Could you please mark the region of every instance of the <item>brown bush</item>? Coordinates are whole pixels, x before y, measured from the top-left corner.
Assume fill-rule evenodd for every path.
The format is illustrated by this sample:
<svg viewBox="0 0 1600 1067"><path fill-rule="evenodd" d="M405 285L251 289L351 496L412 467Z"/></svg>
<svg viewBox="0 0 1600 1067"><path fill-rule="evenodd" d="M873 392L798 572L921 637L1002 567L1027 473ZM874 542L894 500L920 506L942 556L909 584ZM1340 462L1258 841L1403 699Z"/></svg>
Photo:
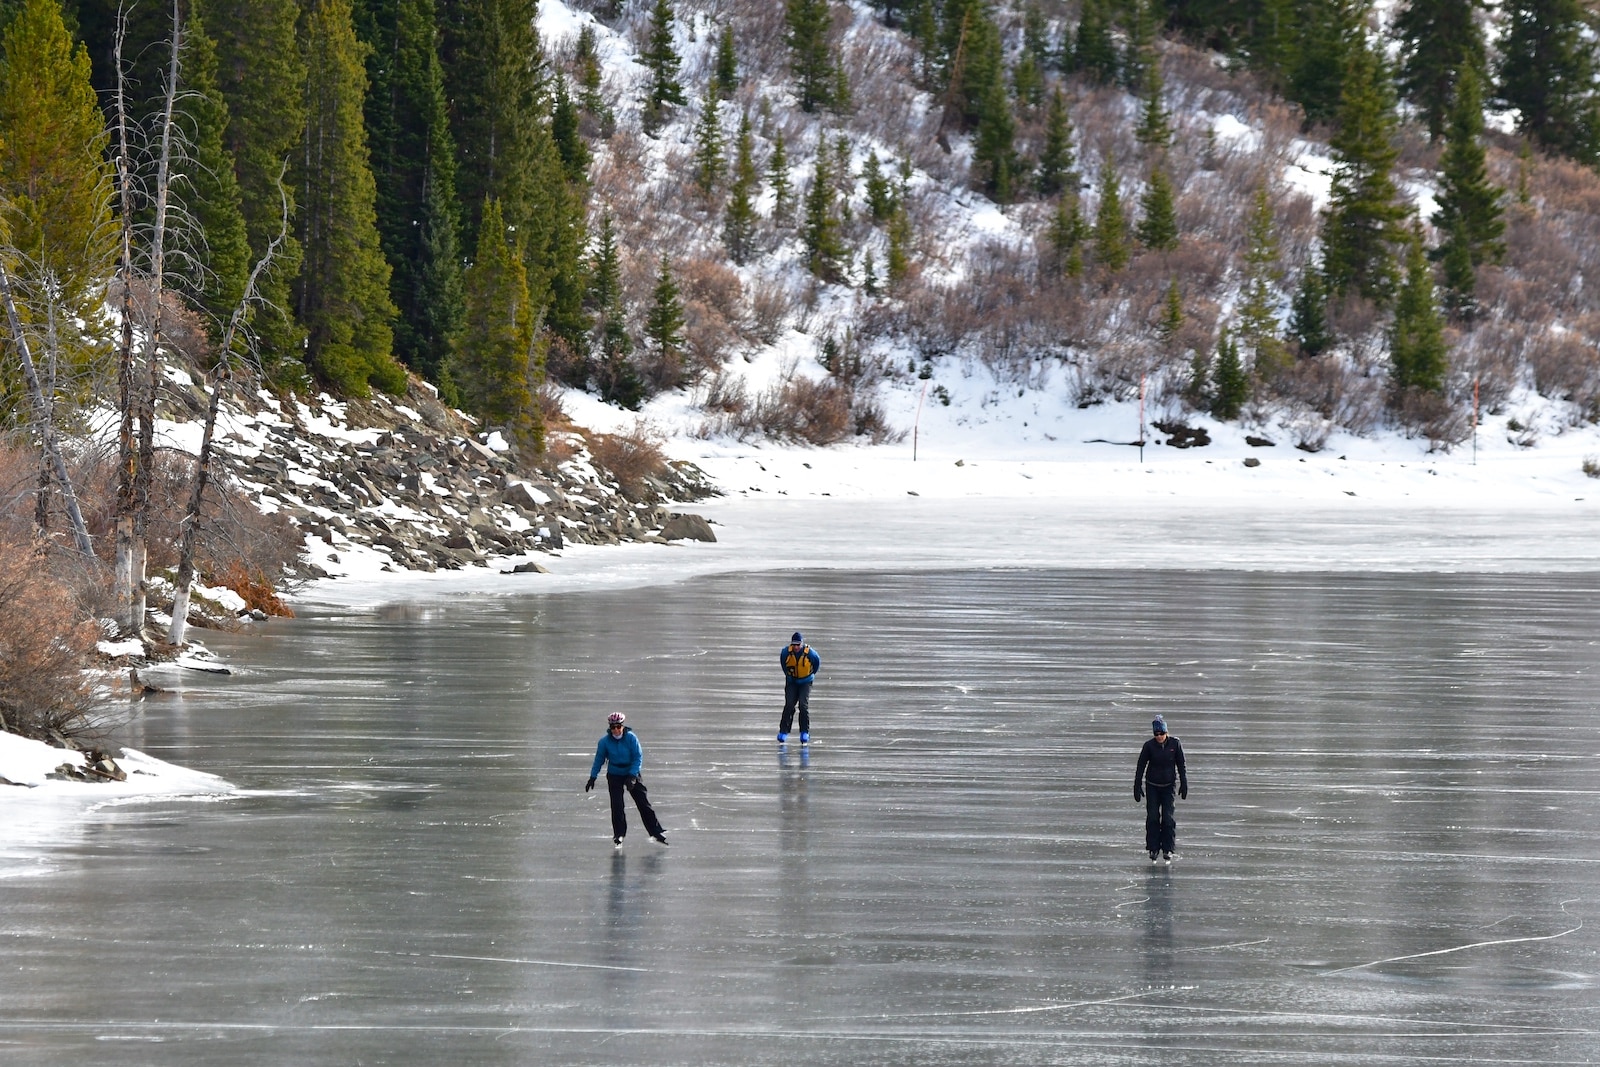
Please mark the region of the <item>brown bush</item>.
<svg viewBox="0 0 1600 1067"><path fill-rule="evenodd" d="M742 434L754 433L774 439L825 445L837 442L850 434L854 426L850 391L838 382L795 377L779 385L773 385L742 413L735 413L730 420L734 429Z"/></svg>
<svg viewBox="0 0 1600 1067"><path fill-rule="evenodd" d="M597 435L590 440L590 451L595 464L611 476L625 496L632 500L643 500L647 494L646 480L660 476L666 469L667 460L663 451L664 440L659 433L640 420L626 433Z"/></svg>
<svg viewBox="0 0 1600 1067"><path fill-rule="evenodd" d="M36 543L9 537L0 541L0 729L42 740L51 740L53 736L93 735L106 725L97 712L84 671L97 639L95 625L76 607L71 591L54 577Z"/></svg>
<svg viewBox="0 0 1600 1067"><path fill-rule="evenodd" d="M228 588L240 596L249 608L275 617L293 617L294 613L279 597L273 582L261 571L252 571L238 559L229 562L221 573L209 576L206 584Z"/></svg>

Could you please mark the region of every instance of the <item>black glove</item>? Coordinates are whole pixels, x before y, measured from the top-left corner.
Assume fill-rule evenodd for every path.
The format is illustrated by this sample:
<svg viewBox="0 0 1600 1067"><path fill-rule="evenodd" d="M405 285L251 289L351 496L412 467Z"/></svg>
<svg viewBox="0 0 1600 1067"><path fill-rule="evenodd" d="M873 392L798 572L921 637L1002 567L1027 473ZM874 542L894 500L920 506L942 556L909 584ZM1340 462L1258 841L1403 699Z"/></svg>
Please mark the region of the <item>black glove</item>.
<svg viewBox="0 0 1600 1067"><path fill-rule="evenodd" d="M1187 783L1180 785L1179 794L1180 799L1187 799Z"/></svg>
<svg viewBox="0 0 1600 1067"><path fill-rule="evenodd" d="M596 777L589 777L585 787L585 792L592 791L595 787L596 781Z"/></svg>
<svg viewBox="0 0 1600 1067"><path fill-rule="evenodd" d="M630 789L642 783L640 778L636 776L630 776L625 779L625 785Z"/></svg>
<svg viewBox="0 0 1600 1067"><path fill-rule="evenodd" d="M1141 787L1137 783L1134 787L1134 798L1136 803L1143 802L1144 798L1144 793Z"/></svg>

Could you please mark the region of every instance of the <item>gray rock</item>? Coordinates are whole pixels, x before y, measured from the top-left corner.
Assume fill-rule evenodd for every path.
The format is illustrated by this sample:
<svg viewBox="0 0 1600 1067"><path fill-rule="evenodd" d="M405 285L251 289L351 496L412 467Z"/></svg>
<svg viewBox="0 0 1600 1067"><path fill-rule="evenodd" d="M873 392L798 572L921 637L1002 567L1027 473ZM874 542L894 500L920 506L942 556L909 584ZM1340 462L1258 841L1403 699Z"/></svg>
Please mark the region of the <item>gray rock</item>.
<svg viewBox="0 0 1600 1067"><path fill-rule="evenodd" d="M666 523L662 526L659 536L667 540L694 540L704 542L716 542L716 537L709 523L703 516L692 513L670 513Z"/></svg>

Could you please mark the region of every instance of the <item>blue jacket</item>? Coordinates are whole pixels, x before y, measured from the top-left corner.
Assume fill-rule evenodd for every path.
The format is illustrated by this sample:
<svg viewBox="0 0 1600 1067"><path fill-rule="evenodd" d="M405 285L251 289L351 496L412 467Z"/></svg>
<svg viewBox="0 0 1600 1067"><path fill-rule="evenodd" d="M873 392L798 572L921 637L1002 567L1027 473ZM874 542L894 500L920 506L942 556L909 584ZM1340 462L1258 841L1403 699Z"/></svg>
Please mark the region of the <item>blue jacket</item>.
<svg viewBox="0 0 1600 1067"><path fill-rule="evenodd" d="M780 664L787 678L801 684L810 684L820 669L820 656L808 645L803 645L798 653L791 652L790 646L785 644L780 651Z"/></svg>
<svg viewBox="0 0 1600 1067"><path fill-rule="evenodd" d="M600 738L589 777L597 777L603 764L609 763L607 770L608 776L639 777L642 767L642 747L637 737L629 727L625 727L621 738L614 738L608 733Z"/></svg>

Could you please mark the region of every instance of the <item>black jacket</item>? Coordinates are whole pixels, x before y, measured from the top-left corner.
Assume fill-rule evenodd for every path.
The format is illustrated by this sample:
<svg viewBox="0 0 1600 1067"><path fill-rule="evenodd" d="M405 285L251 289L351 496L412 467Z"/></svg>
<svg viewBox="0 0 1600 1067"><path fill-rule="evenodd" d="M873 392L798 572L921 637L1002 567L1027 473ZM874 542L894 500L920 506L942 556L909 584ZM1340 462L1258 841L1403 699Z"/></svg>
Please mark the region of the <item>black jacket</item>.
<svg viewBox="0 0 1600 1067"><path fill-rule="evenodd" d="M1152 786L1171 786L1177 782L1186 793L1187 783L1185 760L1181 743L1176 736L1168 735L1164 745L1152 737L1144 743L1139 756L1135 774L1135 789L1140 789L1142 782Z"/></svg>

